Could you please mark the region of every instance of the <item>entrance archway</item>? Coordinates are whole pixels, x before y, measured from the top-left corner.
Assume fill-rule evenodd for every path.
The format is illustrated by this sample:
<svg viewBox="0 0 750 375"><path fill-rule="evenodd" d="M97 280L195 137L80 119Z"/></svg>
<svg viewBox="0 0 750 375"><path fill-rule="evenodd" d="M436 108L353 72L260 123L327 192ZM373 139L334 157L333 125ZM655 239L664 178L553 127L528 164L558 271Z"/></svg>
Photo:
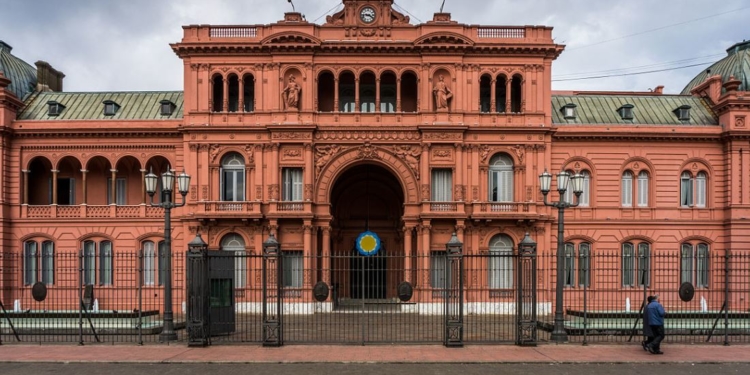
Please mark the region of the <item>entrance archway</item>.
<svg viewBox="0 0 750 375"><path fill-rule="evenodd" d="M377 164L368 163L354 165L340 175L335 182L331 195L331 212L334 219L332 223L333 234L332 247L332 283L337 287L339 301L370 299L383 299L395 297L398 283L403 280L404 259L403 245L400 233L404 203L404 190L396 177L387 169ZM381 238L381 249L377 255L369 257L358 255L355 245L356 238L365 230L373 231Z"/></svg>

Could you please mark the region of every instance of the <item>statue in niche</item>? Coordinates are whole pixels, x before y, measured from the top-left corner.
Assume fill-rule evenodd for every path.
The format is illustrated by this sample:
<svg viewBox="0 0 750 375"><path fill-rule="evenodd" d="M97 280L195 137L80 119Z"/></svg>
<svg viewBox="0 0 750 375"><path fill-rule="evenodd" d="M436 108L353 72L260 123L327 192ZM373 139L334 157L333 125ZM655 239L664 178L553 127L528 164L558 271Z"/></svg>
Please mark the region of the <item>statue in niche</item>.
<svg viewBox="0 0 750 375"><path fill-rule="evenodd" d="M433 89L436 105L436 109L439 111L443 110L444 111L449 109L449 102L453 95L452 91L449 87L444 81L444 75L439 75L439 81L435 85Z"/></svg>
<svg viewBox="0 0 750 375"><path fill-rule="evenodd" d="M286 87L282 93L282 101L283 99L285 109L290 110L292 109L297 110L299 109L299 99L301 91L300 85L296 83L294 74L289 76L289 81Z"/></svg>

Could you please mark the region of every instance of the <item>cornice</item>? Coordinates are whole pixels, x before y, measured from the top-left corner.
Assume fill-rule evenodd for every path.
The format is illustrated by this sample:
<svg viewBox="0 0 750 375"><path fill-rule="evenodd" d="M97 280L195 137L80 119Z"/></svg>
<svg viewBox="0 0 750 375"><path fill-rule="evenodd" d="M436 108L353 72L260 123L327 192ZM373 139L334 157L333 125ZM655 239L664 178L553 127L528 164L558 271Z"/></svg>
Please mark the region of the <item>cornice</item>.
<svg viewBox="0 0 750 375"><path fill-rule="evenodd" d="M112 150L176 150L176 145L166 145L162 144L154 145L129 145L117 144L115 145L22 145L20 150L35 151L62 151L66 150L71 151Z"/></svg>
<svg viewBox="0 0 750 375"><path fill-rule="evenodd" d="M580 133L576 134L561 133L557 133L552 135L554 146L554 141L683 141L688 140L698 142L715 142L720 141L723 137L719 134L646 134L626 133L612 134L590 133L584 134Z"/></svg>
<svg viewBox="0 0 750 375"><path fill-rule="evenodd" d="M136 131L98 130L78 130L62 131L57 129L53 130L20 130L16 129L13 134L13 138L24 139L53 138L131 138L135 137L142 138L175 138L182 137L181 132L176 129L173 131L152 131L140 130Z"/></svg>

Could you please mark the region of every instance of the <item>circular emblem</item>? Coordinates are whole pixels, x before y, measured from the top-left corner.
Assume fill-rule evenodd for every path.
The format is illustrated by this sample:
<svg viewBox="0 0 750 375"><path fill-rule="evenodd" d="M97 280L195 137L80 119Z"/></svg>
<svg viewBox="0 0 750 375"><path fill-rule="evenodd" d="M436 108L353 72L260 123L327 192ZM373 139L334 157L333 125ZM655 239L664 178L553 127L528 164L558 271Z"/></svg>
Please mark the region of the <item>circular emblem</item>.
<svg viewBox="0 0 750 375"><path fill-rule="evenodd" d="M369 231L365 231L360 234L356 240L356 247L359 253L364 256L371 256L376 255L382 245L380 239L376 233Z"/></svg>
<svg viewBox="0 0 750 375"><path fill-rule="evenodd" d="M691 301L693 298L695 293L694 286L689 282L685 282L683 283L682 283L679 289L679 296L682 301L687 302Z"/></svg>
<svg viewBox="0 0 750 375"><path fill-rule="evenodd" d="M399 299L403 302L409 301L412 298L413 294L413 289L412 285L408 282L407 281L403 281L397 286L397 290Z"/></svg>
<svg viewBox="0 0 750 375"><path fill-rule="evenodd" d="M329 288L327 284L323 281L319 281L314 287L313 290L313 294L316 301L321 302L325 301L328 298L329 294Z"/></svg>
<svg viewBox="0 0 750 375"><path fill-rule="evenodd" d="M46 299L47 293L47 289L45 284L41 282L36 282L32 287L32 296L35 301L40 302L44 301Z"/></svg>

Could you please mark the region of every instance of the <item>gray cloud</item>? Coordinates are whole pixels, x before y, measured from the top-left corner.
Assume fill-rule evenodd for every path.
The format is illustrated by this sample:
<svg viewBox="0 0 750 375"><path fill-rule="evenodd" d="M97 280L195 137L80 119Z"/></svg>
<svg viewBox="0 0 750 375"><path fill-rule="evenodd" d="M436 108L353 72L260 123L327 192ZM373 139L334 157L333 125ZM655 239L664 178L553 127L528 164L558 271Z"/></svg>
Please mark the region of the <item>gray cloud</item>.
<svg viewBox="0 0 750 375"><path fill-rule="evenodd" d="M278 20L292 7L284 0L131 0L127 2L94 0L0 0L3 17L0 27L0 38L14 47L13 53L29 62L44 60L66 73L65 91L154 90L182 90L182 65L168 45L181 39L183 24L267 24ZM601 71L647 66L655 69L678 66L654 64L703 56L717 56L683 63L682 65L720 59L727 47L748 37L746 23L750 8L635 36L619 39L624 36L750 6L744 0L725 0L721 2L710 0L566 0L446 0L445 10L460 22L470 24L505 25L546 25L554 27L555 41L569 47L553 65L553 78L579 77L570 74L596 75ZM644 90L664 84L669 93L679 92L705 65L656 73L603 79L553 82L553 88L560 90ZM413 23L430 20L440 6L441 0L397 0L396 4L411 13ZM312 21L342 2L338 0L295 0L295 7Z"/></svg>

